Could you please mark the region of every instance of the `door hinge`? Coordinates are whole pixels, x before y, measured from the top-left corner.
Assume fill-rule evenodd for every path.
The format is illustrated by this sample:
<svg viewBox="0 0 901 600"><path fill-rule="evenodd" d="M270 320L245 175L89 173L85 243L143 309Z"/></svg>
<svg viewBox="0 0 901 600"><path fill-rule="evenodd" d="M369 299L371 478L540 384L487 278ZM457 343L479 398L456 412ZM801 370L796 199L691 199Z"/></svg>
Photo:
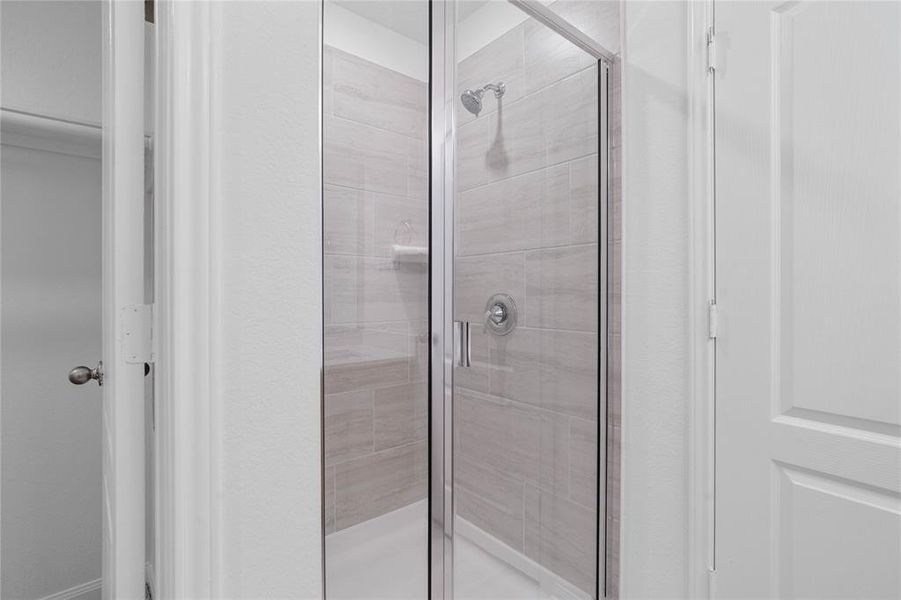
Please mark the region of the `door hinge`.
<svg viewBox="0 0 901 600"><path fill-rule="evenodd" d="M712 72L716 70L717 64L717 52L716 37L712 27L706 31L706 46L707 68L708 72Z"/></svg>
<svg viewBox="0 0 901 600"><path fill-rule="evenodd" d="M122 308L121 316L122 336L122 349L127 363L134 364L155 363L155 355L153 347L153 306L148 304L141 305L129 305Z"/></svg>
<svg viewBox="0 0 901 600"><path fill-rule="evenodd" d="M718 335L719 323L718 307L715 301L710 301L708 308L708 339L716 339Z"/></svg>

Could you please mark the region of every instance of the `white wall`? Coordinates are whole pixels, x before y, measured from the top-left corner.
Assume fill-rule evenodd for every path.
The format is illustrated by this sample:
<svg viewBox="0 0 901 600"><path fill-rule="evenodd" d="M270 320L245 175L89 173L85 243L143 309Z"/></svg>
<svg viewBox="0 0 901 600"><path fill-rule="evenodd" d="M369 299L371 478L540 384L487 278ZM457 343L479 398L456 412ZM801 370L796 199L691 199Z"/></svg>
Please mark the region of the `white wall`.
<svg viewBox="0 0 901 600"><path fill-rule="evenodd" d="M101 117L101 3L95 0L83 1L42 1L4 0L0 9L0 37L2 41L2 52L3 107L21 109L75 121L99 124Z"/></svg>
<svg viewBox="0 0 901 600"><path fill-rule="evenodd" d="M690 264L687 59L688 2L624 2L624 37L623 128L624 153L623 400L622 597L627 598L687 598L688 557L688 423L691 377L689 320Z"/></svg>
<svg viewBox="0 0 901 600"><path fill-rule="evenodd" d="M34 599L97 580L101 574L101 390L93 382L77 388L65 379L69 369L80 364L94 366L100 357L100 161L94 158L2 145L2 389L2 500L0 552L2 559L2 597Z"/></svg>
<svg viewBox="0 0 901 600"><path fill-rule="evenodd" d="M29 144L28 129L19 127L14 137L4 122L2 175L2 351L2 537L1 542L3 598L38 598L87 583L96 588L101 572L101 432L100 391L94 383L75 388L65 378L69 369L79 364L94 365L100 358L100 181L99 140L67 147L87 153L88 157L11 146L7 143ZM2 106L83 122L100 122L101 53L100 2L35 2L3 1L0 11Z"/></svg>
<svg viewBox="0 0 901 600"><path fill-rule="evenodd" d="M222 317L219 364L224 374L218 399L222 430L220 445L221 519L216 542L221 560L222 598L317 598L322 590L320 399L321 335L321 218L319 141L320 129L320 2L253 1L215 3L213 10L213 125L214 197L222 221L213 225L221 248L218 289Z"/></svg>

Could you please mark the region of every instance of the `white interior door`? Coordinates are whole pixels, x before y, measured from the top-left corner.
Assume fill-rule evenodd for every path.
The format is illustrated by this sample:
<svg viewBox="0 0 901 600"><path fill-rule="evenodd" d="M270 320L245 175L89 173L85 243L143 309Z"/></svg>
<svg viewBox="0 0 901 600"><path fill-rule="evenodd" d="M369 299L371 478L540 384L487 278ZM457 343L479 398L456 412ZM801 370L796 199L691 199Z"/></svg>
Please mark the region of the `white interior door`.
<svg viewBox="0 0 901 600"><path fill-rule="evenodd" d="M719 57L716 75L716 274L721 323L716 352L716 596L726 598L901 598L901 211L901 2L794 2L724 2L716 4L716 35Z"/></svg>
<svg viewBox="0 0 901 600"><path fill-rule="evenodd" d="M104 378L103 397L103 599L135 599L144 597L145 567L145 497L144 362L149 359L145 342L149 337L149 314L142 306L144 299L144 123L143 115L144 54L143 3L103 0L103 223L102 310Z"/></svg>

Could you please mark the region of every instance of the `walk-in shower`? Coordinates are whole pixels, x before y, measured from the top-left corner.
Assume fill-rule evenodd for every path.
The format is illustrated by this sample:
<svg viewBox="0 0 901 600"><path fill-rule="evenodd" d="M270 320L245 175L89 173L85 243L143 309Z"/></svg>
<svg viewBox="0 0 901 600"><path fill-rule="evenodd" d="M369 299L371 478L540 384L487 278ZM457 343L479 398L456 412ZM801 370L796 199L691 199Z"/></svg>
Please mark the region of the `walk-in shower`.
<svg viewBox="0 0 901 600"><path fill-rule="evenodd" d="M461 101L464 107L473 115L478 116L482 109L482 98L484 93L488 90L493 91L496 99L500 100L503 96L506 90L505 82L499 82L496 84L489 83L476 90L467 89L461 95Z"/></svg>
<svg viewBox="0 0 901 600"><path fill-rule="evenodd" d="M617 109L608 102L612 62L619 22L617 3L558 0L554 4L473 2L420 3L381 1L382 11L366 3L325 0L323 57L324 361L326 598L565 598L588 600L612 592L616 582L606 576L619 520L606 518L616 506L606 489L618 477L617 450L618 333L607 326L619 304L607 265L619 248L612 232L611 159L616 146L608 121ZM376 49L354 43L378 33L384 42Z"/></svg>

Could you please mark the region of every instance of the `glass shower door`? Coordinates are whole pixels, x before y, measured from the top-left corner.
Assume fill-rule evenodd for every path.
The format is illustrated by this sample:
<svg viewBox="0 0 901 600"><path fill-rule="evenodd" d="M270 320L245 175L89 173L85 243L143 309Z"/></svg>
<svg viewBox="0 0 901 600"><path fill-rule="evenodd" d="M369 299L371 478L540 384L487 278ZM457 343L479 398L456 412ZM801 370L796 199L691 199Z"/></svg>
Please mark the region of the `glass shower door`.
<svg viewBox="0 0 901 600"><path fill-rule="evenodd" d="M421 2L348 2L329 0L323 4L323 133L324 431L325 587L328 600L373 598L420 599L428 595L428 294L429 290L428 89L428 4Z"/></svg>
<svg viewBox="0 0 901 600"><path fill-rule="evenodd" d="M606 215L602 168L606 160L606 65L538 19L528 18L511 4L504 4L510 21L491 35L485 35L485 16L479 10L458 10L455 24L452 225L452 317L456 325L452 396L452 463L453 595L457 598L587 598L601 596L603 572L598 567L598 548L603 539L603 496L599 482L604 447L603 352L605 306L601 293L604 279ZM571 24L604 22L603 3L559 2L551 6Z"/></svg>
<svg viewBox="0 0 901 600"><path fill-rule="evenodd" d="M591 598L603 595L605 580L598 549L603 543L605 439L607 244L607 76L610 55L595 41L616 37L616 2L560 0L548 6L532 1L363 3L330 0L324 4L323 64L324 466L326 597L331 598Z"/></svg>

